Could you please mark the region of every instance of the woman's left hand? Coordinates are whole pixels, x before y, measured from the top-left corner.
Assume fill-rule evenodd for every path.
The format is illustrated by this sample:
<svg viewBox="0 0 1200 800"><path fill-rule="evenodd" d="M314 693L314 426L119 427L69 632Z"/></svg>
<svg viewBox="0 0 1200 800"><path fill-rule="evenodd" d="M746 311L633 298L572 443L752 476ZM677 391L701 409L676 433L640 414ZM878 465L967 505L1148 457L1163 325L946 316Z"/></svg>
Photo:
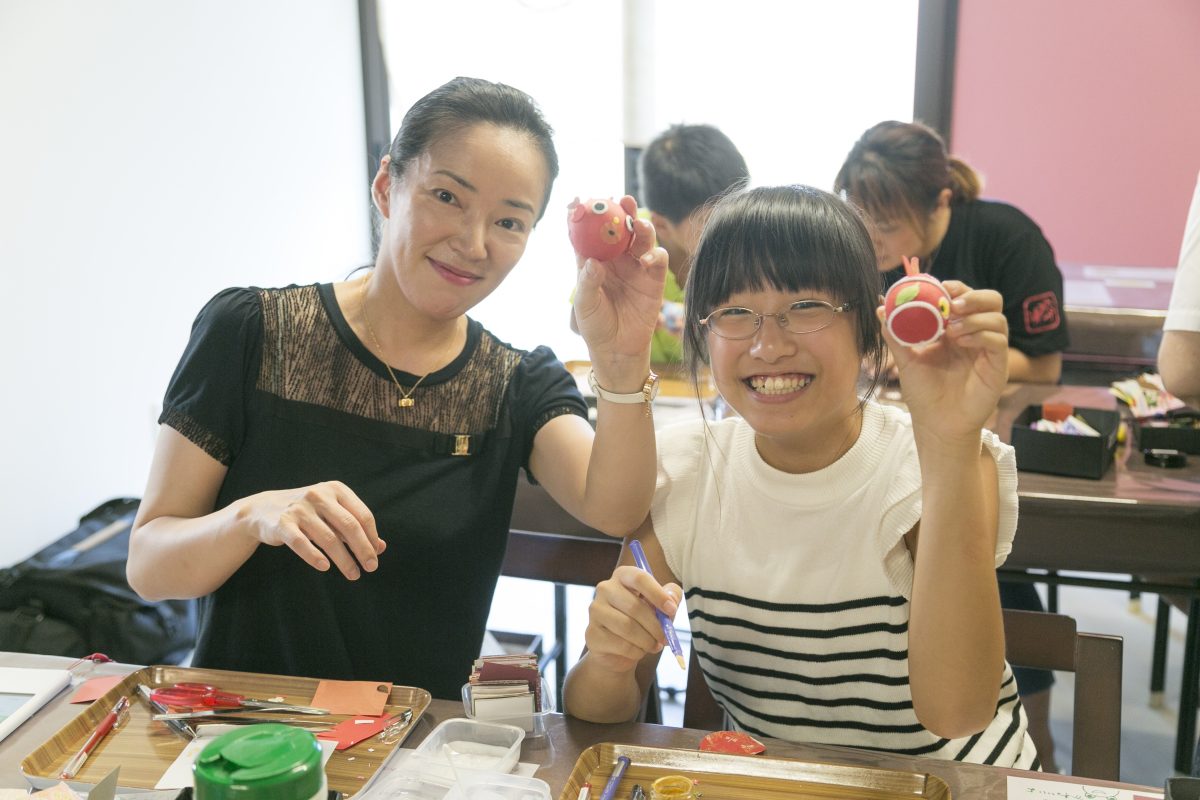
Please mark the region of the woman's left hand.
<svg viewBox="0 0 1200 800"><path fill-rule="evenodd" d="M942 283L952 298L950 315L944 335L934 344L914 347L903 345L891 337L885 324L882 329L899 372L903 397L915 422L933 426L944 436L976 436L996 408L1007 382L1008 328L1000 293L992 290L973 290L961 281L947 280ZM882 321L883 310L880 306L877 313Z"/></svg>
<svg viewBox="0 0 1200 800"><path fill-rule="evenodd" d="M642 386L649 361L650 343L661 312L668 261L667 252L656 245L654 226L647 220L637 218L637 204L632 196L624 196L621 201L622 208L634 218L634 235L627 252L606 263L587 258L580 266L574 303L574 313L579 332L586 341L597 377L601 384L615 391L634 391ZM632 390L618 384L637 385Z"/></svg>

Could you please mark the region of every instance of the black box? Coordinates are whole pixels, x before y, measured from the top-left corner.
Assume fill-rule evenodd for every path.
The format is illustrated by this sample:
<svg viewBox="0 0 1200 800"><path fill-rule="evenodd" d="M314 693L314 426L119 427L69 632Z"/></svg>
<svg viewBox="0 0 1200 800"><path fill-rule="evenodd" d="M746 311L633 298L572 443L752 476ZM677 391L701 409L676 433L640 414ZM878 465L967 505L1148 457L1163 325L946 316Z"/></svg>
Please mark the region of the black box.
<svg viewBox="0 0 1200 800"><path fill-rule="evenodd" d="M1112 463L1120 418L1118 412L1091 408L1076 408L1074 413L1102 435L1098 437L1044 432L1031 428L1031 424L1042 418L1042 406L1029 406L1014 420L1010 441L1016 452L1017 468L1021 470L1094 479L1100 479Z"/></svg>
<svg viewBox="0 0 1200 800"><path fill-rule="evenodd" d="M1188 427L1170 427L1167 420L1147 420L1134 423L1139 449L1174 449L1188 453L1200 455L1200 428ZM1185 423L1189 420L1180 420Z"/></svg>
<svg viewBox="0 0 1200 800"><path fill-rule="evenodd" d="M1170 777L1165 782L1165 795L1164 800L1200 800L1200 778L1190 777Z"/></svg>

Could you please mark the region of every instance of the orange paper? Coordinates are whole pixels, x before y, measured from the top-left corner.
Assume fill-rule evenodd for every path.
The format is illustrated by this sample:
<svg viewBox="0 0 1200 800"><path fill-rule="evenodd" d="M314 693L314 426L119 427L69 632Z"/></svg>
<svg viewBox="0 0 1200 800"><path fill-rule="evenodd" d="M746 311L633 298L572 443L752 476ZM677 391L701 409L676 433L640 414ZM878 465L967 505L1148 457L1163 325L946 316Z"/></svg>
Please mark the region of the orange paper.
<svg viewBox="0 0 1200 800"><path fill-rule="evenodd" d="M332 714L338 714L368 716L378 716L382 715L392 687L390 682L321 680L311 702L312 706L328 710Z"/></svg>
<svg viewBox="0 0 1200 800"><path fill-rule="evenodd" d="M316 734L316 738L334 741L336 750L344 750L363 740L380 733L391 723L395 721L395 716L388 717L358 717L342 722L331 729Z"/></svg>
<svg viewBox="0 0 1200 800"><path fill-rule="evenodd" d="M81 684L69 703L90 703L104 695L110 689L122 681L127 676L121 675L102 677L90 679Z"/></svg>

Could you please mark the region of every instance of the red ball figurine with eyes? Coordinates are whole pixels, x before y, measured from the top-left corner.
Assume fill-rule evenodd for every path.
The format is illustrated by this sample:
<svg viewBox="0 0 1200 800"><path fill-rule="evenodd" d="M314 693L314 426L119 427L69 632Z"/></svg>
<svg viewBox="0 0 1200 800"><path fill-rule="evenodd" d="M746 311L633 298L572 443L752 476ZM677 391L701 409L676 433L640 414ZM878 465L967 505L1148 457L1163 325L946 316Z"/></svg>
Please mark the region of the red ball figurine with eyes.
<svg viewBox="0 0 1200 800"><path fill-rule="evenodd" d="M909 346L930 344L937 341L943 334L950 312L951 297L939 280L929 274L919 272L919 259L903 257L906 275L894 284L887 293L884 304L885 322L891 335L898 341Z"/></svg>
<svg viewBox="0 0 1200 800"><path fill-rule="evenodd" d="M633 239L633 219L615 199L592 198L582 202L577 198L569 205L568 229L571 242L577 253L584 258L591 258L601 261L609 261L619 256L627 250Z"/></svg>

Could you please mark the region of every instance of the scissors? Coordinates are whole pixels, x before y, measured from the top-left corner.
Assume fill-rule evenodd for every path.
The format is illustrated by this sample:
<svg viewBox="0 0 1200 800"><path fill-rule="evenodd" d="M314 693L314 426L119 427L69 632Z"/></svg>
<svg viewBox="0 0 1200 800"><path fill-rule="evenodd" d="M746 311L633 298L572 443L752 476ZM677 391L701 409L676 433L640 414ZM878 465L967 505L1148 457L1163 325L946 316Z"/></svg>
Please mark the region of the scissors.
<svg viewBox="0 0 1200 800"><path fill-rule="evenodd" d="M189 711L179 714L156 715L155 719L180 719L198 715L214 715L228 713L232 710L276 711L301 714L328 715L329 710L305 706L293 705L279 702L250 699L238 694L222 691L209 684L183 682L170 687L157 689L151 693L152 700L171 707L189 709ZM195 710L207 708L212 714Z"/></svg>

